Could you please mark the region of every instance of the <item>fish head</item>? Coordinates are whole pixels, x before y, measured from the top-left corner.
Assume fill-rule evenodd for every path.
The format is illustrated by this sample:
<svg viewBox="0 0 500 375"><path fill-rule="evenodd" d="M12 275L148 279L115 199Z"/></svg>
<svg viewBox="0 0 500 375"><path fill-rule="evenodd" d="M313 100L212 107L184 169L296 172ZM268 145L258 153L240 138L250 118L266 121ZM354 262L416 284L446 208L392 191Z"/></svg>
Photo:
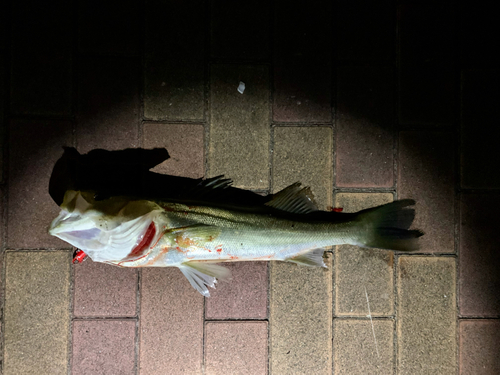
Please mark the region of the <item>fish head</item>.
<svg viewBox="0 0 500 375"><path fill-rule="evenodd" d="M133 251L143 241L148 229L155 226L155 221L159 218L161 210L159 206L150 201L132 200L116 197L101 201L94 201L91 194L71 190L66 192L59 215L53 220L49 228L49 233L67 242L88 254L95 261L107 261L123 259Z"/></svg>

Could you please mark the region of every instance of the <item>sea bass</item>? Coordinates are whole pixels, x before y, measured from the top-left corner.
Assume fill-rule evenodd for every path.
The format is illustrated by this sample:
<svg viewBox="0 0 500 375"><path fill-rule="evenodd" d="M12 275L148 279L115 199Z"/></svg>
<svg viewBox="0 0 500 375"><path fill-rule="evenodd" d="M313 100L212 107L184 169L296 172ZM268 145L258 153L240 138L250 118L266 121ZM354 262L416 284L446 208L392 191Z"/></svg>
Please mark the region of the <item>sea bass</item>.
<svg viewBox="0 0 500 375"><path fill-rule="evenodd" d="M218 279L229 277L229 270L215 263L225 262L274 260L293 262L300 265L324 267L323 254L326 247L334 245L349 244L363 247L405 251L418 249L417 239L423 232L409 229L414 217L413 200L405 199L353 213L343 213L318 210L309 188L301 188L300 184L296 183L271 196L267 202L260 206L228 206L199 202L159 201L118 197L96 200L93 192L68 190L61 205L61 212L50 226L49 233L64 240L86 253L95 261L123 267L178 267L195 289L205 296L210 296L207 286L213 288ZM221 177L201 181L199 191L228 188L230 181Z"/></svg>

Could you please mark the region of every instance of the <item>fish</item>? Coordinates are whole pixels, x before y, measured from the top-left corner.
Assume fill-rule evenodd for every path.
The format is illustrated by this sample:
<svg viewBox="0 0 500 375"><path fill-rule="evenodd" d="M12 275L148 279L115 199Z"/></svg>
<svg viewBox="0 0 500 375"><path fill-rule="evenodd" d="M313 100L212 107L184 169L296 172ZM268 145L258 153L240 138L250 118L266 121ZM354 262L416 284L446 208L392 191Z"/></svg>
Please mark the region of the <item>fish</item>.
<svg viewBox="0 0 500 375"><path fill-rule="evenodd" d="M274 194L270 194L257 203L225 203L221 198L228 189L232 189L232 180L218 176L213 178L194 180L189 185L189 194L158 199L148 199L126 195L107 195L103 198L93 190L77 190L69 188L65 191L59 215L50 224L49 233L67 242L84 252L94 261L121 267L177 267L196 290L206 297L210 296L208 287L214 288L218 280L230 278L230 271L220 263L240 261L284 261L312 267L326 267L323 260L324 252L330 246L348 244L362 247L401 251L413 251L418 249L418 238L424 235L422 231L410 228L415 217L414 200L404 199L352 213L319 210L311 190L297 182Z"/></svg>

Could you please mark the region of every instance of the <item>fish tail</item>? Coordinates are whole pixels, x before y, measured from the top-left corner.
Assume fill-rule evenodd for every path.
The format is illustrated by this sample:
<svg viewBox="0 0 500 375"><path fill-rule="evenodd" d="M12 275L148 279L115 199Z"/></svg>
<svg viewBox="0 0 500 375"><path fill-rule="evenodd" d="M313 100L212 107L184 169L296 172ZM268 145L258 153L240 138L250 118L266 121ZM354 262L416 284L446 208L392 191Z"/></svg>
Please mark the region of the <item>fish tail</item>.
<svg viewBox="0 0 500 375"><path fill-rule="evenodd" d="M415 210L407 207L415 204L415 200L405 199L396 201L380 206L360 211L357 215L357 219L362 229L357 245L372 248L380 248L389 250L410 251L419 249L418 237L422 236L423 232L419 230L409 230L415 216Z"/></svg>

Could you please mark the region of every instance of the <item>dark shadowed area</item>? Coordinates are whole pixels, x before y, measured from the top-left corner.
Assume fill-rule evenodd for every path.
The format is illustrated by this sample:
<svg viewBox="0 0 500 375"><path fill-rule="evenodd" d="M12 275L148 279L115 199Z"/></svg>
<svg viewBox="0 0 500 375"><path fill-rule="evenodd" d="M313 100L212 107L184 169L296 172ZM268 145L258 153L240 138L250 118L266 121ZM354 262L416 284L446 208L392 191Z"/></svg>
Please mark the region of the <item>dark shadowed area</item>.
<svg viewBox="0 0 500 375"><path fill-rule="evenodd" d="M2 373L101 374L105 372L128 374L277 374L300 373L323 374L414 374L422 372L498 374L500 367L499 239L497 214L500 210L500 144L498 111L500 79L499 24L492 5L463 0L414 1L314 0L296 5L288 1L182 0L101 1L19 0L0 4L0 157L1 319L0 361ZM226 175L237 187L221 198L261 204L265 196L297 181L310 185L322 209L342 203L348 213L394 199L411 198L417 200L415 226L426 233L417 252L404 254L344 247L330 249L328 270L305 269L293 265L258 262L233 266L233 280L223 282L208 302L195 292L176 269L126 269L91 263L71 265L72 246L46 233L50 222L57 215L66 184L48 185L55 164L63 155L56 178L62 181L78 166L78 187L103 184L101 198L114 194L107 181L122 193L162 195L165 189L178 197L190 190L191 180ZM109 173L93 166L106 162ZM246 85L243 94L237 90L241 81ZM111 151L139 148L152 151Z"/></svg>

